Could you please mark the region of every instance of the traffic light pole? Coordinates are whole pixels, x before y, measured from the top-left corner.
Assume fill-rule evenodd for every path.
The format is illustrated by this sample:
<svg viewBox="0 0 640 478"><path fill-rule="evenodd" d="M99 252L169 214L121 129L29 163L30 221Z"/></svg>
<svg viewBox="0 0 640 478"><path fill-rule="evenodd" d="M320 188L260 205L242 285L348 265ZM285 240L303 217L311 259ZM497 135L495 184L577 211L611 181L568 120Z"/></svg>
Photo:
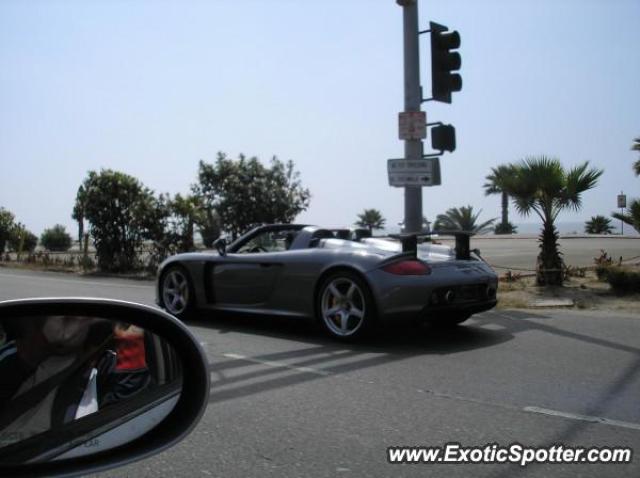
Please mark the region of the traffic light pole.
<svg viewBox="0 0 640 478"><path fill-rule="evenodd" d="M403 9L404 55L404 102L405 112L416 112L420 111L422 100L422 91L420 83L419 33L418 20L418 0L396 0ZM414 186L405 186L404 220L404 232L412 233L421 231L423 214L422 209L422 188ZM419 139L406 139L405 144L405 160L420 160L423 156L423 142Z"/></svg>

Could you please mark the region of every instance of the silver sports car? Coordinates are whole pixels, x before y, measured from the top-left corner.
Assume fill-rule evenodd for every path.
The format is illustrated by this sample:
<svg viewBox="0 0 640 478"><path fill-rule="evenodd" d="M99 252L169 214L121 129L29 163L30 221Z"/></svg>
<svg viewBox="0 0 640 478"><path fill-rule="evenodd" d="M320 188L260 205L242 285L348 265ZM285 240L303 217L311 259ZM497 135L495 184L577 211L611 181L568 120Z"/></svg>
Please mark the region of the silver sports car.
<svg viewBox="0 0 640 478"><path fill-rule="evenodd" d="M497 277L493 270L478 257L466 251L426 242L418 245L414 235L413 247L405 248L401 242L391 239L361 237L349 231L302 225L278 224L257 227L227 246L222 239L216 242L217 251L178 254L167 259L159 268L157 283L157 304L179 318L184 318L196 310L225 311L306 317L315 317L331 336L344 339L360 336L379 320L396 320L402 317L422 318L445 326L461 323L473 314L492 308L496 303Z"/></svg>

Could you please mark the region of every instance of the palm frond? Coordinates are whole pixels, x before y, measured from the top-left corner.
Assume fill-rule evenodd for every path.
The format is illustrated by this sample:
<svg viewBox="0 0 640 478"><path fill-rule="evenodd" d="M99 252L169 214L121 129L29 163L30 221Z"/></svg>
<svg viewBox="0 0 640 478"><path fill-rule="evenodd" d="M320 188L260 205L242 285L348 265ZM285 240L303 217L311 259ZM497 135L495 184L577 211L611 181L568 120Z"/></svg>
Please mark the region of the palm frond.
<svg viewBox="0 0 640 478"><path fill-rule="evenodd" d="M439 214L436 218L434 225L435 230L467 231L475 233L483 233L488 231L496 218L478 224L478 219L482 211L481 210L474 214L473 206L469 205L458 208L451 208L447 210L445 214Z"/></svg>
<svg viewBox="0 0 640 478"><path fill-rule="evenodd" d="M627 210L624 214L616 212L612 212L611 216L617 219L622 221L627 224L632 226L637 232L640 232L640 199L635 199L631 201Z"/></svg>
<svg viewBox="0 0 640 478"><path fill-rule="evenodd" d="M513 173L512 165L506 164L508 165L501 165L491 168L491 173L485 177L486 182L483 186L486 195L498 194L503 192L506 182Z"/></svg>
<svg viewBox="0 0 640 478"><path fill-rule="evenodd" d="M567 173L566 180L566 187L562 199L567 206L577 211L581 208L581 193L586 191L595 187L599 178L603 174L603 170L593 169L589 169L589 161L573 168Z"/></svg>

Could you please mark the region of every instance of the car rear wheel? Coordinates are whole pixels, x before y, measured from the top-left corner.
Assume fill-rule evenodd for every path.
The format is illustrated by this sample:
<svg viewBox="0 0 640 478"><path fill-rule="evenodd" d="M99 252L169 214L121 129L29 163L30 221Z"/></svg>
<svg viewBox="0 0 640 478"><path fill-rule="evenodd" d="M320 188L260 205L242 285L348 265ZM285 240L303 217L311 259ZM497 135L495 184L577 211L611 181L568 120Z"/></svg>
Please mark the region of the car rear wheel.
<svg viewBox="0 0 640 478"><path fill-rule="evenodd" d="M165 310L179 319L184 319L192 315L195 308L195 296L193 287L188 272L181 266L170 266L163 274L160 288L162 305Z"/></svg>
<svg viewBox="0 0 640 478"><path fill-rule="evenodd" d="M330 335L341 340L348 340L361 336L369 330L373 323L375 314L373 300L368 287L356 274L345 271L341 271L330 275L322 283L319 290L317 309L317 313L319 321Z"/></svg>

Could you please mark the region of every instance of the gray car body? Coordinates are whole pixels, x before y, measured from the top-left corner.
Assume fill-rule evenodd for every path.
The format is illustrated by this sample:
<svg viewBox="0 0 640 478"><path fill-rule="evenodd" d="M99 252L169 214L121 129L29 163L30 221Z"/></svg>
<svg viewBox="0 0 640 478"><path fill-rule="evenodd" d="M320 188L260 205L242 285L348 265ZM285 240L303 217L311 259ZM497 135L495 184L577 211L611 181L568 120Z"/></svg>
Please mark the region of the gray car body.
<svg viewBox="0 0 640 478"><path fill-rule="evenodd" d="M386 264L417 255L401 252L399 243L383 239L363 239L359 242L335 238L335 230L303 225L269 225L255 228L228 246L225 256L213 251L178 254L167 259L159 266L157 286L157 303L162 306L161 280L164 272L171 266L179 265L187 270L193 286L197 308L202 310L225 311L304 317L315 317L318 291L324 279L334 272L347 270L360 276L369 287L379 318L386 319L397 317L423 317L427 320L430 315L452 312L473 314L494 307L497 277L493 270L480 259L458 260L448 247L425 244L418 246L417 257L432 268L429 275L394 275L382 269ZM293 229L298 231L288 250L277 252L236 252L251 239L266 232ZM466 288L488 291L486 295L470 299L463 296L449 304L433 304L430 299L447 290L461 291Z"/></svg>

